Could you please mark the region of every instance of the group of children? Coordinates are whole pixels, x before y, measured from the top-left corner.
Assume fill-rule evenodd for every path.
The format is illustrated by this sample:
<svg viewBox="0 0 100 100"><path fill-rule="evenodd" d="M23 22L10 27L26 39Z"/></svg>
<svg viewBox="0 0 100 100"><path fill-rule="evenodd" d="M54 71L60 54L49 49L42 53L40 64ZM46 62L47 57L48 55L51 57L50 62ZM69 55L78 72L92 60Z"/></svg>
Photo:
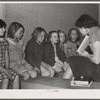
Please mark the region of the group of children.
<svg viewBox="0 0 100 100"><path fill-rule="evenodd" d="M19 87L19 76L22 76L24 80L26 80L30 78L33 78L37 77L39 73L43 76L46 77L54 77L56 72L57 73L63 71L65 72L63 78L70 78L72 77L72 73L70 68L68 66L67 57L72 56L78 55L77 50L80 44L79 39L80 41L80 36L78 31L74 28L71 29L68 34L68 39L64 32L60 30L56 31L51 31L47 34L45 30L41 27L36 27L32 34L32 38L27 42L25 50L23 50L23 44L21 40L24 34L25 29L22 24L21 24L17 22L12 22L8 29L7 36L8 37L5 37L6 29L5 31L6 25L6 23L2 20L0 18L0 65L1 63L0 70L0 79L2 83L2 84L1 88L4 89L8 88L9 84L9 81L12 80L13 82L13 89L18 89Z"/></svg>

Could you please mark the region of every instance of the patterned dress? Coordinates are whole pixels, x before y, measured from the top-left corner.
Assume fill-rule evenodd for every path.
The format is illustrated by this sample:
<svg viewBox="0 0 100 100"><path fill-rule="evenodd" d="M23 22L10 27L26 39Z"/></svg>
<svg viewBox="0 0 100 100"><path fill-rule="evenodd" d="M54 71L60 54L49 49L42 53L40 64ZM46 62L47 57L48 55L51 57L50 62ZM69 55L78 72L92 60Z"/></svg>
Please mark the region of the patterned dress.
<svg viewBox="0 0 100 100"><path fill-rule="evenodd" d="M23 57L22 56L23 51L22 48L22 42L20 41L19 43L15 43L12 39L8 38L9 45L9 49L10 61L10 67L19 74L21 74L22 73L33 69L31 65L27 63Z"/></svg>
<svg viewBox="0 0 100 100"><path fill-rule="evenodd" d="M66 52L66 57L74 56L78 56L77 50L80 44L81 43L77 42L67 41L66 46L66 50L65 54Z"/></svg>
<svg viewBox="0 0 100 100"><path fill-rule="evenodd" d="M6 51L9 52L9 45L6 39L0 38L0 80L7 79L5 78L14 79L17 74L18 73L16 73L10 68L6 68L6 61L5 57Z"/></svg>

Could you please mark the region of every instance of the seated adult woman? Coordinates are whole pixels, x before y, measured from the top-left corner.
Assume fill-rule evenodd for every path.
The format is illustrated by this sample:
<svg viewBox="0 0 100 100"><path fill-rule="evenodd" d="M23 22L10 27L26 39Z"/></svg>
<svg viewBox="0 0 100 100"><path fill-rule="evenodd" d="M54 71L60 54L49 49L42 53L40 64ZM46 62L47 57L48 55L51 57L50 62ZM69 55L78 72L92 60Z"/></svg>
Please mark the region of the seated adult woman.
<svg viewBox="0 0 100 100"><path fill-rule="evenodd" d="M35 69L38 73L41 72L42 76L48 76L53 77L53 75L54 71L53 71L50 66L42 61L43 57L43 48L44 44L47 34L45 30L41 27L37 27L37 29L36 27L32 34L32 37L28 42L26 46L25 53L25 57L26 61L34 68L34 71ZM52 70L52 74L51 73Z"/></svg>
<svg viewBox="0 0 100 100"><path fill-rule="evenodd" d="M79 30L83 36L88 35L89 35L89 39L86 45L87 47L90 43L91 45L91 47L93 54L89 54L87 51L83 50L80 52L78 53L82 56L78 56L70 57L68 58L69 64L72 70L73 74L75 78L78 76L87 76L92 77L94 81L100 81L100 28L97 21L89 15L85 14L81 16L80 16L78 20L77 20L75 24L79 29Z"/></svg>

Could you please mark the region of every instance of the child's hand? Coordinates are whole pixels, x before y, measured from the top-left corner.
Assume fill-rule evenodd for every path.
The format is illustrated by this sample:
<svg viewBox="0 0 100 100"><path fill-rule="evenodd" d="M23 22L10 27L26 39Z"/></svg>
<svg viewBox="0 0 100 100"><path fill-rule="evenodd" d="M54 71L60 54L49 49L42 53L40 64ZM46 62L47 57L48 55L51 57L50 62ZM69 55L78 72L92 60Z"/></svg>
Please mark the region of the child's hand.
<svg viewBox="0 0 100 100"><path fill-rule="evenodd" d="M64 67L64 63L60 60L56 63L60 66L61 66L62 70Z"/></svg>
<svg viewBox="0 0 100 100"><path fill-rule="evenodd" d="M63 71L61 67L60 69L61 66L57 65L57 62L53 67L54 69L57 73Z"/></svg>
<svg viewBox="0 0 100 100"><path fill-rule="evenodd" d="M60 60L59 59L59 63L63 66L63 62Z"/></svg>
<svg viewBox="0 0 100 100"><path fill-rule="evenodd" d="M59 58L57 57L55 57L55 61L58 62L59 60Z"/></svg>
<svg viewBox="0 0 100 100"><path fill-rule="evenodd" d="M68 66L70 65L65 61L64 64L63 68L64 70L65 71L66 71Z"/></svg>
<svg viewBox="0 0 100 100"><path fill-rule="evenodd" d="M54 67L55 66L56 66L62 69L63 66L60 64L59 63L55 63Z"/></svg>
<svg viewBox="0 0 100 100"><path fill-rule="evenodd" d="M56 63L58 63L63 66L63 62L62 61L58 59L57 61L56 59Z"/></svg>

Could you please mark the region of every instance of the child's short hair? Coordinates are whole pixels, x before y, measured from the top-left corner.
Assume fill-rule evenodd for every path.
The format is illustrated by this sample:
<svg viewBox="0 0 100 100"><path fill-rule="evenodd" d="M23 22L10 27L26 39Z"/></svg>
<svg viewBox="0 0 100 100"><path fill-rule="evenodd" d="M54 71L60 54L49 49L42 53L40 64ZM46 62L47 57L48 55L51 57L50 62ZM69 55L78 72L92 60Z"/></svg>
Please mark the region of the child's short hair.
<svg viewBox="0 0 100 100"><path fill-rule="evenodd" d="M0 28L4 28L3 27L5 28L7 26L5 22L1 19L0 20Z"/></svg>
<svg viewBox="0 0 100 100"><path fill-rule="evenodd" d="M97 21L89 15L85 14L81 16L80 16L78 20L76 21L75 26L80 28L84 27L85 28L91 28L95 26L99 26Z"/></svg>
<svg viewBox="0 0 100 100"><path fill-rule="evenodd" d="M77 33L77 37L76 41L79 41L81 37L79 31L75 28L71 28L68 33L68 39L71 40L71 33L74 29Z"/></svg>
<svg viewBox="0 0 100 100"><path fill-rule="evenodd" d="M64 42L68 41L67 40L67 36L65 32L61 30L58 30L57 32L59 35L60 38L60 33L64 33L65 37L65 41Z"/></svg>
<svg viewBox="0 0 100 100"><path fill-rule="evenodd" d="M14 34L21 28L23 28L23 34L25 30L25 29L23 25L17 22L12 22L9 27L8 32L8 37L10 38L14 38Z"/></svg>
<svg viewBox="0 0 100 100"><path fill-rule="evenodd" d="M45 32L45 37L44 41L46 39L47 35L46 31L44 31L46 30L41 27L36 27L31 35L32 35L32 39L33 38L36 40L39 34L41 34L41 32Z"/></svg>
<svg viewBox="0 0 100 100"><path fill-rule="evenodd" d="M48 42L50 40L53 33L57 33L58 34L58 38L59 36L58 32L53 30L54 31L50 31L48 35L48 40L47 38Z"/></svg>

